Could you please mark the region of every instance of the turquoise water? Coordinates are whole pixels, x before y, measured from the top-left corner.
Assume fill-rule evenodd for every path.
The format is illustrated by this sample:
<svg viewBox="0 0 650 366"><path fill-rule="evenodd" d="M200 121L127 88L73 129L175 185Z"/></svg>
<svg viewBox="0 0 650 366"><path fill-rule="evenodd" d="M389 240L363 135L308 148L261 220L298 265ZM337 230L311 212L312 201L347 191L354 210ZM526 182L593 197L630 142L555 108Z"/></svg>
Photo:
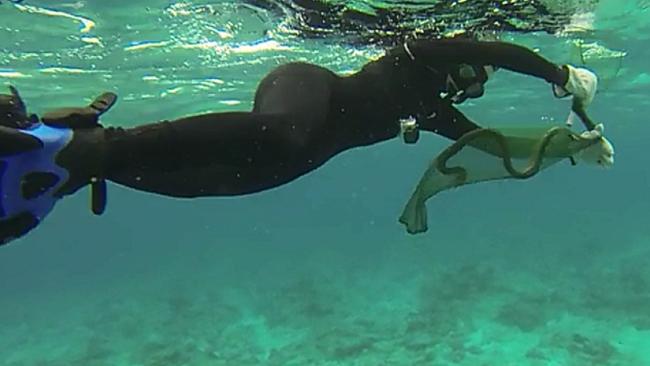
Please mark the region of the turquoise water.
<svg viewBox="0 0 650 366"><path fill-rule="evenodd" d="M29 236L0 249L0 366L72 365L650 365L650 242L647 154L645 150L650 79L647 69L649 30L647 1L599 1L587 29L557 37L543 34L504 35L504 39L534 47L555 62L577 62L572 41L580 39L628 54L622 59L586 60L603 75L603 84L590 113L604 124L617 152L616 166L610 170L560 165L528 181L481 184L444 193L429 202L429 232L416 236L407 235L396 219L429 161L448 143L437 136L424 136L417 146L406 146L396 140L343 153L315 172L281 188L246 197L181 200L160 197L110 185L108 210L102 218L91 215L86 190L62 201L44 223ZM120 94L120 102L103 120L104 125L128 126L202 112L249 109L257 81L279 63L305 59L343 73L352 72L381 51L373 47L354 47L321 40L302 40L283 30L281 22L230 1L197 7L157 0L141 5L123 0L82 2L25 1L21 6L0 3L0 79L18 87L32 112L87 102L106 89ZM567 115L569 102L556 100L545 83L502 71L489 85L487 97L461 108L472 118L484 124L562 122Z"/></svg>

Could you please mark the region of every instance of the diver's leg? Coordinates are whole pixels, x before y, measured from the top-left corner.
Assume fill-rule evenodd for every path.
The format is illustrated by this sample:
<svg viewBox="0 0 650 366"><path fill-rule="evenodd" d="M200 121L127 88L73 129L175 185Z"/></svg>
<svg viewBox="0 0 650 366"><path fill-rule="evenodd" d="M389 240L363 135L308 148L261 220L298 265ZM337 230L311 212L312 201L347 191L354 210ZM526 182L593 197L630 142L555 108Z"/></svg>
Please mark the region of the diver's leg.
<svg viewBox="0 0 650 366"><path fill-rule="evenodd" d="M105 177L113 181L140 190L181 197L224 195L237 195L257 192L284 184L320 166L340 150L333 146L330 131L326 128L329 105L329 96L333 74L325 69L305 64L288 64L273 71L261 82L256 95L254 112L229 112L200 115L128 129L108 129L106 133L109 148Z"/></svg>
<svg viewBox="0 0 650 366"><path fill-rule="evenodd" d="M456 141L465 134L471 131L482 128L482 127L471 121L453 106L441 106L436 113L431 116L424 118L418 120L419 127L423 130L436 133L449 139Z"/></svg>
<svg viewBox="0 0 650 366"><path fill-rule="evenodd" d="M185 197L246 194L274 187L290 181L323 163L328 157L312 154L305 144L308 136L305 124L286 116L260 114L248 112L231 112L201 115L168 122L150 124L130 129L110 129L106 131L108 150L105 176L110 180L136 189L174 196Z"/></svg>

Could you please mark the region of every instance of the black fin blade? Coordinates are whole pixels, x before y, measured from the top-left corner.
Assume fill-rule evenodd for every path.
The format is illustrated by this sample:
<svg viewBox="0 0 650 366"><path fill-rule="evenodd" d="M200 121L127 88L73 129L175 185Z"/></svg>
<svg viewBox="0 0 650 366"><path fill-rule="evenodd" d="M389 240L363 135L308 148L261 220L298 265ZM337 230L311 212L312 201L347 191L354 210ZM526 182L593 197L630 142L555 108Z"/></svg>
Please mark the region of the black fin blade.
<svg viewBox="0 0 650 366"><path fill-rule="evenodd" d="M90 105L90 107L97 111L99 115L103 114L107 111L116 103L117 99L116 93L106 92L95 99Z"/></svg>
<svg viewBox="0 0 650 366"><path fill-rule="evenodd" d="M28 212L24 212L5 220L0 221L0 246L8 243L13 240L23 236L33 229L39 224L39 220L32 214Z"/></svg>
<svg viewBox="0 0 650 366"><path fill-rule="evenodd" d="M33 136L25 134L16 129L0 126L0 157L8 156L42 148L43 146L42 142Z"/></svg>

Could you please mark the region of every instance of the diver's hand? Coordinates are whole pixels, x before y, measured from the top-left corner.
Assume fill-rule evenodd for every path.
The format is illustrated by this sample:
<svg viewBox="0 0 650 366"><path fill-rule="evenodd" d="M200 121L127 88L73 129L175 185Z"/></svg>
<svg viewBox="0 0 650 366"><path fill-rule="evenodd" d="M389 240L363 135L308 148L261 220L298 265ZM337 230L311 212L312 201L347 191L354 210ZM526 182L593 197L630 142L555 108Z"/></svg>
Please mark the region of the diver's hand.
<svg viewBox="0 0 650 366"><path fill-rule="evenodd" d="M585 108L590 105L594 98L597 90L598 83L598 79L595 73L587 69L568 65L563 66L568 72L568 79L566 85L553 85L553 91L556 97L561 98L571 95L580 101Z"/></svg>
<svg viewBox="0 0 650 366"><path fill-rule="evenodd" d="M578 118L575 107L584 110L591 104L597 91L598 81L596 74L584 68L577 68L570 65L563 66L568 72L568 79L565 85L553 85L553 91L556 97L561 98L571 95L573 96L572 110L567 120L566 124L571 127Z"/></svg>
<svg viewBox="0 0 650 366"><path fill-rule="evenodd" d="M598 124L593 130L583 132L580 136L580 138L588 140L598 140L593 144L580 152L577 157L581 161L587 164L600 166L607 168L614 166L614 158L615 152L613 146L610 141L603 136L604 128L602 124Z"/></svg>
<svg viewBox="0 0 650 366"><path fill-rule="evenodd" d="M601 123L596 125L594 129L586 131L583 132L580 136L580 138L588 140L595 140L600 138L603 137L604 129L604 125Z"/></svg>
<svg viewBox="0 0 650 366"><path fill-rule="evenodd" d="M614 149L610 141L603 136L598 142L592 145L581 152L579 159L584 162L591 165L595 165L606 168L612 167L614 164Z"/></svg>

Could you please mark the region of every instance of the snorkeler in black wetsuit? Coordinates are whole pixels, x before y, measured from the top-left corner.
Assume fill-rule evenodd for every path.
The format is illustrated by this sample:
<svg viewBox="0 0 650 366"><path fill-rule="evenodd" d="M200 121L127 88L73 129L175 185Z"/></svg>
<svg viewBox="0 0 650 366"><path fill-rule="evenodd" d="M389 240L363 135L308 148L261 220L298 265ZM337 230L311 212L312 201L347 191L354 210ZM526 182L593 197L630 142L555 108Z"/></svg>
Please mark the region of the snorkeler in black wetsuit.
<svg viewBox="0 0 650 366"><path fill-rule="evenodd" d="M32 197L0 209L0 242L22 235L38 224L52 207L55 200L70 194L89 184L96 188L94 212L100 213L103 209L106 180L139 190L177 197L228 196L255 193L285 184L317 168L339 153L357 147L370 145L398 137L406 125L411 142L415 141L417 128L435 133L454 140L479 127L460 113L453 105L483 95L483 86L493 68L502 68L540 78L552 84L556 97L571 95L589 104L595 91L585 87L584 81L591 75L588 71L570 66L558 66L526 48L508 43L452 39L413 41L391 50L384 56L367 64L358 72L344 78L322 67L304 63L290 63L273 70L259 83L252 111L203 114L130 128L105 128L98 124L98 117L115 103L115 96L109 93L97 99L91 107L61 110L43 115L39 126L55 130L42 132L57 135L51 140L60 143L46 155L55 160L49 165L63 168L63 173L23 175L22 192L25 197L25 185ZM48 201L31 221L24 218L32 200ZM20 120L24 126L30 120L21 101ZM30 133L46 147L48 143L32 128ZM34 147L25 142L16 151L34 151ZM8 220L23 213L22 226ZM0 139L12 139L6 127L0 134ZM13 165L5 163L4 181ZM13 122L9 127L29 129ZM1 188L5 199L9 189Z"/></svg>

